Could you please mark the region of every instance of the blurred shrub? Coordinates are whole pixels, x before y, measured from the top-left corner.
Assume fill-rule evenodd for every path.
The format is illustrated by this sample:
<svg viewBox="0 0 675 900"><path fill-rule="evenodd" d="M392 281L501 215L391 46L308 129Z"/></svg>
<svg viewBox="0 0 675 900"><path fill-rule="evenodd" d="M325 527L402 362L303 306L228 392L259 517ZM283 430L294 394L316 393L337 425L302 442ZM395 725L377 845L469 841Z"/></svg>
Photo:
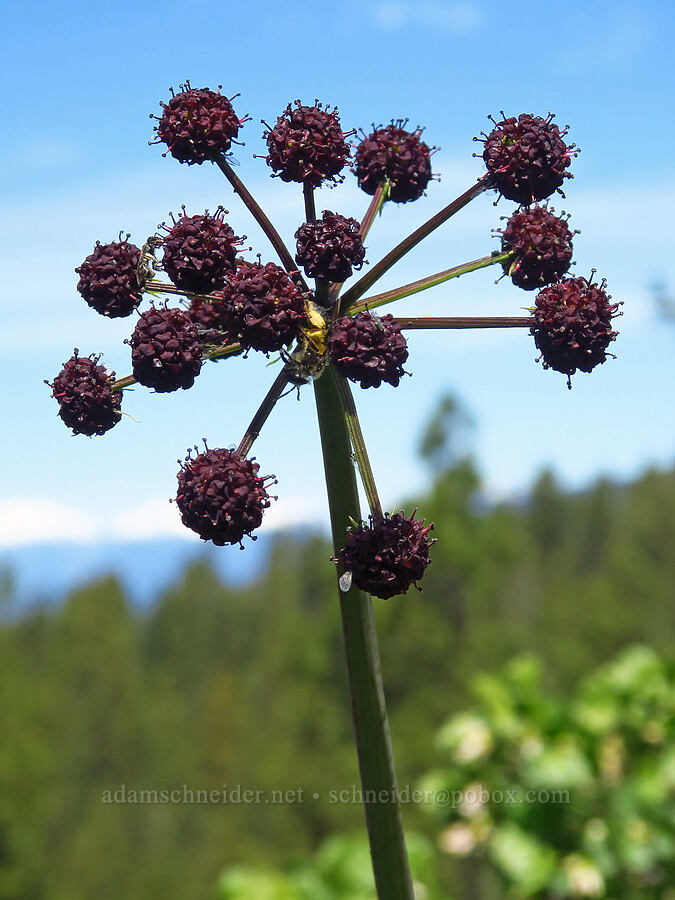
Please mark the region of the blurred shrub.
<svg viewBox="0 0 675 900"><path fill-rule="evenodd" d="M477 871L490 869L502 887L497 895L513 898L611 898L615 900L675 900L675 671L650 648L634 645L582 681L574 697L565 703L551 698L543 691L541 666L533 657L518 657L497 677L483 675L474 679L475 708L452 717L437 734L437 744L444 760L440 768L427 774L420 787L429 793L426 808L444 822L438 843L446 854L478 863ZM478 877L474 896L483 898Z"/></svg>
<svg viewBox="0 0 675 900"><path fill-rule="evenodd" d="M363 836L350 837L338 836L327 840L319 849L310 863L298 865L287 872L258 870L239 866L228 870L221 876L217 900L377 900L374 886L367 838ZM422 836L413 833L406 835L417 900L441 900L434 876L434 853L431 844Z"/></svg>

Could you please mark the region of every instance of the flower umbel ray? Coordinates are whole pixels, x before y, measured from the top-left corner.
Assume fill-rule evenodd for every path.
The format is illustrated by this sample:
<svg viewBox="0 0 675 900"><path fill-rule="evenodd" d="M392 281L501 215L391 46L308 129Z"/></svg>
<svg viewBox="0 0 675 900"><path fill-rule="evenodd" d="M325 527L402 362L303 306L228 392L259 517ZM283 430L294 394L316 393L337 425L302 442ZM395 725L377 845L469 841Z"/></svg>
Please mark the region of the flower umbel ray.
<svg viewBox="0 0 675 900"><path fill-rule="evenodd" d="M422 128L408 130L406 118L362 132L343 128L337 107L291 102L264 131L264 159L275 177L300 186L306 215L296 228L296 246L291 250L231 165L230 151L250 117L236 114L232 96L186 83L162 107L154 143L165 143L167 155L188 166L216 164L266 235L279 261L248 257L222 205L212 214L183 212L160 232L134 244L122 233L110 243L98 243L79 267L77 288L85 301L103 317L137 317L129 342L134 374L118 379L101 365L99 355L73 355L49 384L63 422L77 434L103 435L121 420L122 392L136 382L162 393L192 389L204 364L244 353L250 366L263 354L279 366L276 377L236 448L195 448L180 465L176 501L185 525L216 545L240 545L258 529L273 498L267 491L275 477L261 476L259 464L249 453L280 399L313 383L329 505L358 759L364 791L380 798L364 807L378 900L414 900L400 811L370 594L386 600L418 586L431 559L431 524L413 514L382 509L350 382L364 389L395 389L414 366L405 331L528 327L545 366L570 378L576 371L590 372L607 358L618 304L611 303L605 283L569 275L573 231L542 202L563 185L577 151L549 115L503 116L483 138L485 172L459 196L407 236L357 278L366 260L368 232L393 203L411 203L434 187L430 156L437 150L422 140ZM477 248L476 258L462 264L440 259L435 273L389 291L366 295L379 279L434 231L488 190L518 204L502 230L500 251ZM530 315L426 317L379 316L374 310L491 265L500 265L517 286L537 293ZM342 214L334 201L317 209L317 188L342 182L351 168L360 188L371 198L360 223ZM360 474L370 514L361 518L355 473Z"/></svg>

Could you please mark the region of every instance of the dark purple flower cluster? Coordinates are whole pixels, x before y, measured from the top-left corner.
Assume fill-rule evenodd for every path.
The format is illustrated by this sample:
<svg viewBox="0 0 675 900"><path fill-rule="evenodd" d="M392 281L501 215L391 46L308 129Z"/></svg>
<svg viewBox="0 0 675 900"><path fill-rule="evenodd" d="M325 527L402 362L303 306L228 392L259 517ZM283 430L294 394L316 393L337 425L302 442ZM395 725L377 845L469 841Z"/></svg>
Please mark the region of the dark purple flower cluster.
<svg viewBox="0 0 675 900"><path fill-rule="evenodd" d="M332 363L340 374L353 381L360 382L362 388L377 387L386 382L396 387L404 373L403 365L408 357L407 343L400 326L391 315L379 317L366 311L353 317L347 316L340 318L334 323L329 340L329 352Z"/></svg>
<svg viewBox="0 0 675 900"><path fill-rule="evenodd" d="M210 345L214 344L223 345L229 342L229 336L226 329L227 317L224 304L218 301L210 302L197 297L191 299L187 314L197 327L201 343Z"/></svg>
<svg viewBox="0 0 675 900"><path fill-rule="evenodd" d="M97 242L93 251L75 271L80 275L77 290L89 305L102 315L112 318L129 316L140 303L142 296L142 288L139 284L137 276L141 253L139 248L125 239L106 244Z"/></svg>
<svg viewBox="0 0 675 900"><path fill-rule="evenodd" d="M276 177L303 185L307 222L297 229L295 263L317 284L316 297L309 290L283 241L225 158L243 123L220 90L193 89L188 81L163 107L156 126L157 138L174 158L190 165L214 160L266 233L284 265L245 262L237 258L241 242L225 219L225 209L189 216L185 209L139 248L125 239L97 246L78 268L78 290L92 308L109 317L127 316L138 307L144 291L187 295L190 308L168 308L166 302L141 314L130 340L133 376L116 382L95 356L80 358L77 351L50 385L62 420L78 434L104 434L121 418L121 389L135 380L162 393L192 387L204 361L247 350L280 351L283 368L254 417L237 451L218 449L188 455L178 474L177 504L184 524L215 544L237 544L259 526L271 500L257 463L246 457L264 421L289 384L299 387L329 371L349 424L349 436L374 516L348 531L338 561L356 587L386 599L417 585L429 563L432 526L401 513L382 515L346 378L366 388L400 384L409 352L402 328L529 326L544 365L570 376L604 362L616 333L611 326L619 306L607 295L605 282L566 277L573 255L573 234L566 219L540 203L563 185L576 150L552 119L526 114L492 121L493 129L480 139L487 175L402 241L350 291L341 296L338 287L366 262L363 240L386 199L405 204L422 196L432 178L431 157L435 149L422 141L422 129L407 130L407 119L372 128L355 146L353 167L360 189L379 200L371 202L362 223L326 209L317 221L313 189L341 181L352 152L336 108L293 102L265 131L266 161ZM418 242L488 187L520 205L499 232L505 261L495 254L368 299L367 289ZM368 309L499 261L516 286L538 291L531 319L440 318L398 319ZM173 284L161 283L154 272L163 268ZM161 244L161 262L154 254Z"/></svg>
<svg viewBox="0 0 675 900"><path fill-rule="evenodd" d="M498 122L493 119L495 127L484 139L483 159L486 165L491 185L506 198L524 205L547 198L563 184L564 180L573 176L567 171L573 156L578 152L573 145L566 144L564 138L568 129L560 130L553 120L552 114L544 118L527 114L506 118L502 112L503 119Z"/></svg>
<svg viewBox="0 0 675 900"><path fill-rule="evenodd" d="M201 344L198 329L188 314L183 310L151 306L139 319L129 342L132 349L132 364L134 376L139 383L163 393L190 388L201 369Z"/></svg>
<svg viewBox="0 0 675 900"><path fill-rule="evenodd" d="M111 429L121 419L121 392L113 392L114 373L99 365L99 356L80 357L76 349L73 355L65 364L52 383L47 382L52 389L52 395L58 402L60 419L77 434L101 435Z"/></svg>
<svg viewBox="0 0 675 900"><path fill-rule="evenodd" d="M430 561L429 550L433 542L428 535L434 526L415 519L414 514L409 518L401 512L374 519L371 515L368 523L362 523L348 532L345 546L338 560L346 572L351 574L353 582L358 588L382 599L387 599L407 592L411 585L417 585Z"/></svg>
<svg viewBox="0 0 675 900"><path fill-rule="evenodd" d="M176 501L184 525L194 531L204 540L210 540L218 546L241 543L243 537L260 526L264 511L270 506L270 498L265 485L274 479L259 477L259 464L230 449L208 449L193 458L189 453L178 474L178 490Z"/></svg>
<svg viewBox="0 0 675 900"><path fill-rule="evenodd" d="M158 140L166 144L171 155L181 163L198 164L214 159L229 150L232 142L237 136L244 119L239 119L234 111L230 100L218 92L207 89L193 89L187 81L176 95L171 88L172 98L167 104L162 103L163 111L156 127Z"/></svg>
<svg viewBox="0 0 675 900"><path fill-rule="evenodd" d="M207 294L222 288L228 273L234 270L237 248L241 241L224 219L225 210L219 208L213 216L208 214L188 216L183 206L181 214L177 220L172 216L172 227L162 226L168 231L162 242L163 252L163 267L176 286L190 293Z"/></svg>
<svg viewBox="0 0 675 900"><path fill-rule="evenodd" d="M544 206L534 206L516 211L509 219L502 233L502 252L509 252L514 255L503 264L505 273L510 276L515 285L526 290L533 290L560 279L569 269L573 254L572 233L568 226L566 217L557 217Z"/></svg>
<svg viewBox="0 0 675 900"><path fill-rule="evenodd" d="M618 335L612 328L612 321L618 313L619 304L610 302L611 298L606 291L606 282L595 284L583 277L577 277L563 280L540 291L536 298L531 333L540 352L544 368L551 368L568 376L568 384L571 388L570 378L576 371L589 372L607 359L607 347Z"/></svg>
<svg viewBox="0 0 675 900"><path fill-rule="evenodd" d="M261 264L246 263L239 266L236 272L229 277L222 292L226 329L244 347L266 352L279 350L297 338L305 317L305 303L308 297L293 281L282 268L273 263Z"/></svg>
<svg viewBox="0 0 675 900"><path fill-rule="evenodd" d="M360 188L370 195L374 195L378 187L388 180L390 185L388 199L398 203L404 203L418 199L424 192L432 176L430 157L433 149L421 140L422 128L411 131L405 130L406 120L399 120L384 127L377 128L360 142L356 150L354 168Z"/></svg>
<svg viewBox="0 0 675 900"><path fill-rule="evenodd" d="M296 262L303 267L308 276L331 282L343 282L351 276L354 268L361 269L365 258L365 251L359 230L359 224L354 218L350 218L325 210L321 219L303 224L296 232L297 247Z"/></svg>
<svg viewBox="0 0 675 900"><path fill-rule="evenodd" d="M317 101L314 106L304 106L296 99L295 106L289 105L273 127L268 126L263 135L267 142L268 152L266 159L273 172L286 182L295 181L311 187L317 187L325 181L339 182L339 175L350 157L351 149L345 139L349 134L342 131L337 109L330 110Z"/></svg>

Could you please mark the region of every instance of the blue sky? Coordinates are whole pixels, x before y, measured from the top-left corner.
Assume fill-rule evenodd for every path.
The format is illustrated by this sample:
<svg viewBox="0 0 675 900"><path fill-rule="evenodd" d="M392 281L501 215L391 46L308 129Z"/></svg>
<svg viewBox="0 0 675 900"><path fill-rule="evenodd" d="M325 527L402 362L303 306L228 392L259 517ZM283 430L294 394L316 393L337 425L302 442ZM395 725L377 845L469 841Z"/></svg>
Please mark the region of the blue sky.
<svg viewBox="0 0 675 900"><path fill-rule="evenodd" d="M192 390L166 396L139 389L125 393L123 409L133 416L102 438L71 437L41 379L52 378L76 345L82 353L100 352L120 376L130 370L127 338L134 320L103 320L76 293L75 268L98 240L111 241L123 228L138 245L184 202L191 213L225 204L232 226L269 260L273 253L216 168L182 166L148 143L158 103L187 76L196 87L223 85L227 95L242 92L235 109L253 116L242 131L239 172L290 243L303 214L299 187L281 184L253 154L263 152L261 117L271 122L294 97L338 104L345 128L408 116L439 149L433 164L441 178L418 203L387 209L366 242L371 262L483 174L472 138L487 126L487 114L554 111L582 151L557 209L568 209L577 228L575 273L587 274L594 265L625 305L614 350L618 356L589 376L579 375L568 393L563 376L541 370L531 338L522 332L416 333L410 337L409 378L397 389L358 391L357 400L383 500L388 505L427 484L428 474L415 456L419 431L442 392L456 391L475 418L475 450L490 497L522 493L542 466L552 465L565 483L578 487L601 473L628 478L648 465L672 463L675 430L672 411L674 330L656 314L650 285L660 280L672 295L675 124L672 113L674 7L663 3L492 3L376 2L227 4L210 0L135 4L122 0L112 4L4 4L2 44L5 77L0 234L3 263L1 351L4 477L0 490L0 546L37 543L55 536L96 542L183 533L167 500L175 491L176 459L204 435L212 446L236 444L274 374L262 356L207 365ZM279 498L264 528L326 519L312 392L306 388L299 403L290 395L274 413L255 449L263 471L277 473ZM497 245L490 232L514 206L485 194L388 273L381 290L485 254ZM515 315L533 300L489 269L399 303L393 313ZM349 172L343 187L319 192L316 205L360 217L367 203Z"/></svg>

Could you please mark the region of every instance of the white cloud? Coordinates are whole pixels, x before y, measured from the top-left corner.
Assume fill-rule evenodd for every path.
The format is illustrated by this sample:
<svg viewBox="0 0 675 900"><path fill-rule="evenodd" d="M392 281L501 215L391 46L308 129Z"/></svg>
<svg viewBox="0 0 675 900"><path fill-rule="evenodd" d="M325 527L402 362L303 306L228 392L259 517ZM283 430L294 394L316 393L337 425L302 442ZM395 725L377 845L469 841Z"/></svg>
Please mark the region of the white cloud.
<svg viewBox="0 0 675 900"><path fill-rule="evenodd" d="M105 509L86 512L73 506L43 498L13 497L0 501L0 548L60 543L91 544L159 540L168 538L199 541L198 537L182 525L177 507L166 498L157 497L145 500L133 507L111 513ZM325 500L316 501L306 496L280 498L273 502L265 516L259 533L271 533L293 526L320 525L329 519Z"/></svg>
<svg viewBox="0 0 675 900"><path fill-rule="evenodd" d="M320 498L305 496L280 496L279 501L273 501L269 509L265 514L262 529L269 531L278 531L286 528L311 525L326 525L329 516L327 502L323 493Z"/></svg>
<svg viewBox="0 0 675 900"><path fill-rule="evenodd" d="M63 542L88 543L96 541L97 523L93 516L62 503L40 498L28 498L16 497L0 501L0 546L9 547L30 544Z"/></svg>
<svg viewBox="0 0 675 900"><path fill-rule="evenodd" d="M166 498L154 498L140 504L134 508L116 513L109 521L107 531L110 538L114 540L132 541L166 537L177 538L188 538L194 534L182 525L177 507Z"/></svg>
<svg viewBox="0 0 675 900"><path fill-rule="evenodd" d="M430 29L436 29L459 34L464 34L475 30L481 24L482 14L478 7L472 4L464 3L449 4L434 2L425 2L417 4L406 2L385 2L377 5L374 11L375 24L385 31L397 31L413 26Z"/></svg>

